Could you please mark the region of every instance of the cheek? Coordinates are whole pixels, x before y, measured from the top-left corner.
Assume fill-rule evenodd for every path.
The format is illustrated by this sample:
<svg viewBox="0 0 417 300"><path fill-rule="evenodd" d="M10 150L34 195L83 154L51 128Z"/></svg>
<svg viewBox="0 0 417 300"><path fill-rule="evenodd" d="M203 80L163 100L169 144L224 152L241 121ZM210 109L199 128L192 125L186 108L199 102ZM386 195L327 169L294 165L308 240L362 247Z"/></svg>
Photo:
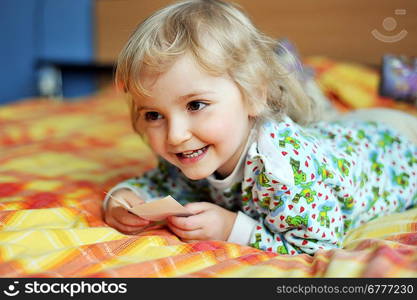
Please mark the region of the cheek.
<svg viewBox="0 0 417 300"><path fill-rule="evenodd" d="M164 135L162 131L161 130L149 129L151 130L147 130L144 134L145 139L153 151L157 153L158 154L162 153L164 149Z"/></svg>
<svg viewBox="0 0 417 300"><path fill-rule="evenodd" d="M221 142L227 145L231 145L237 141L240 141L242 134L244 134L247 127L248 119L244 112L234 110L224 110L220 113L217 112L204 121L204 126L200 127L205 136L207 140L206 142Z"/></svg>

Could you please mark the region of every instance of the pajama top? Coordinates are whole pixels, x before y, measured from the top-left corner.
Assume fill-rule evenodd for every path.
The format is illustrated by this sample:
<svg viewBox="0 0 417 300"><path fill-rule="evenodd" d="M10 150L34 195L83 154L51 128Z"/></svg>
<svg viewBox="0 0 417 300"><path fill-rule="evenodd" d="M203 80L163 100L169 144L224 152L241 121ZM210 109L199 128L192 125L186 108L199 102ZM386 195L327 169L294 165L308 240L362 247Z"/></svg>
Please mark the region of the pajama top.
<svg viewBox="0 0 417 300"><path fill-rule="evenodd" d="M125 181L115 186L109 193L122 188L130 189L144 200L171 195L182 204L197 201L209 201L238 213L229 241L247 245L263 250L292 255L303 253L314 254L317 250L340 247L347 231L382 215L403 211L417 203L417 146L382 123L350 121L336 122L320 122L308 127L302 127L285 116L282 121L264 121L253 129L238 164L231 175L220 181L213 176L197 181L188 179L176 167L161 159L158 167L140 176Z"/></svg>

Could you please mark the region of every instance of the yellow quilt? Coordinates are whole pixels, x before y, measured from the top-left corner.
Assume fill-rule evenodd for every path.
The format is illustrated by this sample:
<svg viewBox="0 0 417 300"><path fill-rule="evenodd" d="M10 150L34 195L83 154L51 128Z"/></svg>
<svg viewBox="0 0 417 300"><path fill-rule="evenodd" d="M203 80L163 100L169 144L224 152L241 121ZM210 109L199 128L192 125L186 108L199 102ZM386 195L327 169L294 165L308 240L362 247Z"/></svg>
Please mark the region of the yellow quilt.
<svg viewBox="0 0 417 300"><path fill-rule="evenodd" d="M148 149L131 130L126 104L120 95L108 90L81 101L64 103L43 99L31 99L0 108L0 276L7 277L211 277L417 277L417 209L377 219L348 233L343 249L317 252L314 256L304 255L292 256L278 255L226 242L210 241L195 243L184 243L162 226L134 236L124 235L109 227L102 220L101 204L105 191L119 181L137 175L154 166L155 160ZM361 66L339 63L322 58L312 58L307 62L316 69L319 83L327 94L340 109L375 106L387 106L410 110L411 107L378 97L376 93L378 78L376 73Z"/></svg>

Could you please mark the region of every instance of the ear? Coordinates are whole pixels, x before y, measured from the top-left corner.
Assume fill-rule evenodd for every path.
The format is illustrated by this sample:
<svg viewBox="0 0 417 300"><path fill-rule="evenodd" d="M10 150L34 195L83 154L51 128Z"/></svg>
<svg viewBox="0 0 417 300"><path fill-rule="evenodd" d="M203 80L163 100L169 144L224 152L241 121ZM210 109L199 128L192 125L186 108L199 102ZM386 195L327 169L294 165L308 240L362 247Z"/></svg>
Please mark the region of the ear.
<svg viewBox="0 0 417 300"><path fill-rule="evenodd" d="M249 109L248 107L250 117L257 117L262 114L267 106L267 89L266 85L261 85L256 91L252 97L254 98L252 99L248 99L248 103Z"/></svg>

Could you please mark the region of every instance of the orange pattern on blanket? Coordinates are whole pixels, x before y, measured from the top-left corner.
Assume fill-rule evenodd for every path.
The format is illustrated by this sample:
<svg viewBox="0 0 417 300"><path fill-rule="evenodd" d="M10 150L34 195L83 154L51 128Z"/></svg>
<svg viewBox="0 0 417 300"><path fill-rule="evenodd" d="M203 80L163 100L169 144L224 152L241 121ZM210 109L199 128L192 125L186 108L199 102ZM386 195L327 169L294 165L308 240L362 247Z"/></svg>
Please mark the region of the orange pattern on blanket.
<svg viewBox="0 0 417 300"><path fill-rule="evenodd" d="M384 107L402 110L417 115L417 107L414 107L404 102L400 102L389 98L383 97L378 94L379 76L378 71L358 64L338 62L324 57L311 57L306 60L306 64L312 67L316 72L317 81L328 97L339 110L346 111L352 109L375 107Z"/></svg>
<svg viewBox="0 0 417 300"><path fill-rule="evenodd" d="M0 108L0 145L2 149L0 159L0 206L2 210L70 206L95 215L94 224L101 224L99 205L105 190L120 180L137 174L153 166L150 152L132 132L128 119L126 106L122 99L111 91L90 99L71 103L63 103L51 100L30 100Z"/></svg>
<svg viewBox="0 0 417 300"><path fill-rule="evenodd" d="M105 191L121 180L138 175L154 166L155 160L148 149L131 130L126 103L123 98L111 89L92 97L75 102L59 102L43 99L33 99L6 106L0 108L0 228L0 277L26 277L30 276L53 277L288 277L353 277L404 276L415 277L417 273L417 209L385 219L376 220L350 233L343 249L317 252L314 256L303 255L289 256L260 251L253 248L220 241L207 241L196 243L184 243L162 226L134 236L124 235L107 226L102 219L101 204ZM360 85L351 79L352 66L341 72L344 65L322 59L313 59L308 62L318 70L318 78L326 93L334 96L332 101L339 101L339 108L348 109L357 106L352 95L364 95L358 103L372 106L389 103L391 107L402 107L391 100L381 100L376 96L375 83L371 80ZM356 86L362 93L337 89L331 82L336 78ZM372 77L377 75L368 70L356 69L356 76Z"/></svg>

